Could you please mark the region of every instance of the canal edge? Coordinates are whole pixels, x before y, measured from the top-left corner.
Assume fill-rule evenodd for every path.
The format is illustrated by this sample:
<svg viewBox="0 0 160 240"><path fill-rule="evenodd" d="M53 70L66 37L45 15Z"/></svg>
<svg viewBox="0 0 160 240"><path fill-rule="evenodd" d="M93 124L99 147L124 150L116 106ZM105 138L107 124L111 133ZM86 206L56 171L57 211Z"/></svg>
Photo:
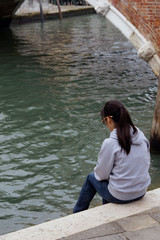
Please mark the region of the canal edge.
<svg viewBox="0 0 160 240"><path fill-rule="evenodd" d="M138 215L143 215L149 214L153 211L158 211L160 214L160 188L153 190L147 192L143 199L139 200L139 201L123 205L113 204L112 203L92 208L88 210L74 214L73 214L60 218L40 224L35 226L20 230L15 232L0 236L0 240L21 240L19 239L27 240L31 239L38 240L48 240L68 238L76 234L80 234L90 229L94 229L103 225L124 219L133 216ZM147 226L148 228L153 226ZM157 222L158 227L159 223Z"/></svg>
<svg viewBox="0 0 160 240"><path fill-rule="evenodd" d="M79 16L91 14L96 14L96 13L95 9L91 6L61 6L61 11L63 15L63 18ZM18 15L14 15L11 24L11 26L14 26L22 24L30 23L35 22L39 22L41 21L41 17L40 12L26 13L25 12ZM53 11L49 12L44 12L44 21L47 20L51 20L60 19L58 9L56 6L55 9Z"/></svg>

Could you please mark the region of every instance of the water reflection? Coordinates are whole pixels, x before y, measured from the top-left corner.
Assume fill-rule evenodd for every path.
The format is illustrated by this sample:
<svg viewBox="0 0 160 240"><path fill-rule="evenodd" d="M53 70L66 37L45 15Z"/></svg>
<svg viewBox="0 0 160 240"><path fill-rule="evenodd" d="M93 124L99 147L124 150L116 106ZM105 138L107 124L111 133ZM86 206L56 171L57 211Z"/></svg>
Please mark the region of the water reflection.
<svg viewBox="0 0 160 240"><path fill-rule="evenodd" d="M136 125L142 129L148 137L150 130L157 87L157 80L152 72L142 60L138 59L136 51L133 47L114 26L104 19L96 15L65 19L61 21L45 22L42 30L41 24L37 23L14 27L8 32L0 36L0 87L1 91L0 96L0 126L2 130L0 137L1 160L0 179L1 199L0 204L1 210L0 217L1 225L0 234L8 232L59 217L71 213L80 188L86 174L92 170L95 165L100 147L103 140L109 134L101 123L99 112L105 101L118 97L128 108ZM159 155L152 155L152 163L151 172L153 181L151 188L157 187L159 183ZM92 206L102 203L98 197Z"/></svg>

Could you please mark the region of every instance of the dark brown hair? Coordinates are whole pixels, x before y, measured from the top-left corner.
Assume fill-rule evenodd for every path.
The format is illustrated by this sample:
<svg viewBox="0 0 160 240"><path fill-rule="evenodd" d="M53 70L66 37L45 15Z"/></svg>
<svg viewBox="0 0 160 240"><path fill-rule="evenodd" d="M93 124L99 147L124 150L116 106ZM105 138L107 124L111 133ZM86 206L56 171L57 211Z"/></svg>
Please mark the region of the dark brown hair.
<svg viewBox="0 0 160 240"><path fill-rule="evenodd" d="M132 141L131 140L131 131L133 128L133 133L134 135L137 131L136 127L135 127L127 110L121 102L117 100L112 100L108 102L107 102L101 111L101 117L103 118L108 116L112 116L113 121L115 122L117 131L118 141L122 149L128 154L129 154L131 146Z"/></svg>

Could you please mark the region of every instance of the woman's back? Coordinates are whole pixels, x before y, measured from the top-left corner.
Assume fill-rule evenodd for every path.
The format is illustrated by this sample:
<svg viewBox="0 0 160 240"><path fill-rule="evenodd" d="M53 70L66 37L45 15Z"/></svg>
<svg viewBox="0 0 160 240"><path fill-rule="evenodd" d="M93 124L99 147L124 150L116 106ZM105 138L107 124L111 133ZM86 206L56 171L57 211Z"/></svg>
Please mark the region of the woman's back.
<svg viewBox="0 0 160 240"><path fill-rule="evenodd" d="M109 179L109 185L108 187L111 193L118 198L124 200L128 199L128 193L131 198L135 198L145 192L147 187L150 183L150 177L148 172L150 164L150 160L149 143L143 133L138 129L135 134L131 134L131 138L132 142L130 152L127 156L125 151L120 149L115 153L113 167ZM113 149L118 149L117 146L118 144L119 146L118 139L116 139L117 133L116 135L116 129L111 132L110 139L114 139ZM106 160L108 163L107 159Z"/></svg>

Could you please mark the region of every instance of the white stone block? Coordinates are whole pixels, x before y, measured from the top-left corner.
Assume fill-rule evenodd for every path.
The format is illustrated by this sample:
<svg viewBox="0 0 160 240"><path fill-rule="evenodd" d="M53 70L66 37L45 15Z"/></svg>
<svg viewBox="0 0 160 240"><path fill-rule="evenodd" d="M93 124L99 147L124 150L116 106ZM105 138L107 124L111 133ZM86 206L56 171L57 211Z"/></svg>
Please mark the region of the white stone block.
<svg viewBox="0 0 160 240"><path fill-rule="evenodd" d="M106 16L107 12L108 12L110 7L110 3L106 0L100 0L99 2L98 0L96 7L95 5L95 9L98 14L103 14L101 15Z"/></svg>
<svg viewBox="0 0 160 240"><path fill-rule="evenodd" d="M110 8L110 9L107 14L106 17L109 20L123 33L126 37L126 38L130 39L131 35L133 34L133 30L127 22L127 19L125 22L123 17L118 14L116 13L118 12L112 11L114 10Z"/></svg>
<svg viewBox="0 0 160 240"><path fill-rule="evenodd" d="M152 44L151 45L151 41L150 43L149 41L145 43L138 51L138 56L144 60L148 62L153 56L156 52Z"/></svg>
<svg viewBox="0 0 160 240"><path fill-rule="evenodd" d="M149 62L148 62L153 71L158 78L160 75L160 59L156 53L150 60Z"/></svg>

